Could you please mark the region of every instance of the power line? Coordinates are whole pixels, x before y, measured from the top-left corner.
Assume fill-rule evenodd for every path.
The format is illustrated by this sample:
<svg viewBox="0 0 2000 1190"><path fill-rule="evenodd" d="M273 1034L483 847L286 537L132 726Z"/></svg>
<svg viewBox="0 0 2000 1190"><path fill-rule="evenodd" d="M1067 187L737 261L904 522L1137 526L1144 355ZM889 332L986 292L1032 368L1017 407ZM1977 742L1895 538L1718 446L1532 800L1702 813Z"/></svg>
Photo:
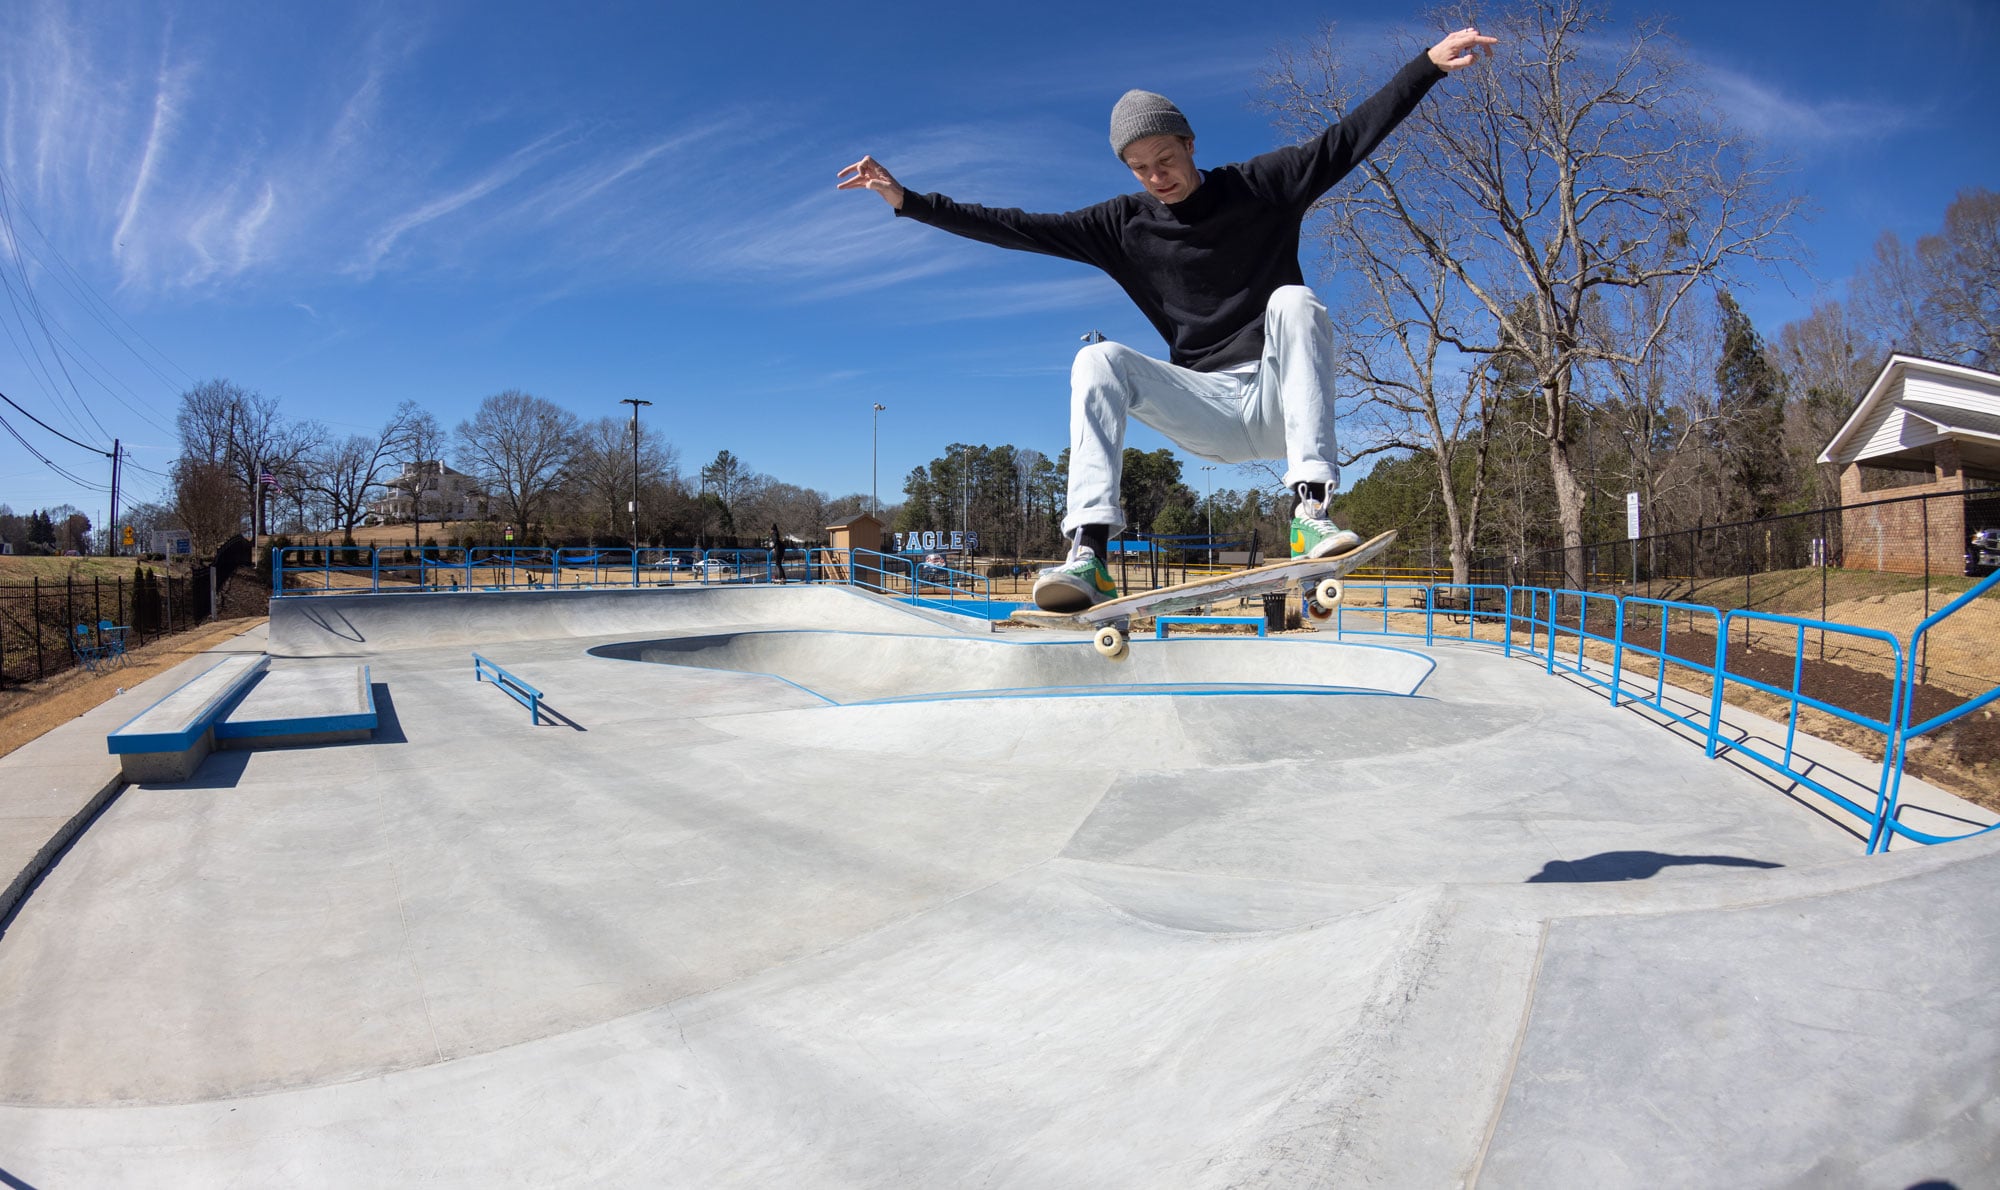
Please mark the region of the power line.
<svg viewBox="0 0 2000 1190"><path fill-rule="evenodd" d="M8 422L4 418L0 418L0 428L3 428L33 456L55 473L72 483L95 492L109 492L107 485L93 483L69 472L39 451ZM14 404L9 399L8 404Z"/></svg>
<svg viewBox="0 0 2000 1190"><path fill-rule="evenodd" d="M19 207L21 216L34 231L58 267L52 272L92 318L168 388L194 383L194 377L172 360L98 294L86 279L63 255L26 206L15 200L11 204ZM159 362L179 373L183 379L176 381L135 348L127 337L105 319L106 314L152 352ZM0 171L0 202L6 202L10 187L5 171Z"/></svg>
<svg viewBox="0 0 2000 1190"><path fill-rule="evenodd" d="M88 450L108 458L112 458L112 452L79 441L48 425L3 393L0 393L0 399L42 428L83 449Z"/></svg>
<svg viewBox="0 0 2000 1190"><path fill-rule="evenodd" d="M34 339L22 310L23 301L49 345L49 354L78 405L100 433L109 434L84 399L68 369L31 282L20 251L21 245L9 213L4 191L0 191L0 231L5 231L9 252L20 278L20 295L4 270L0 270L0 287L4 287L14 314L29 342L29 349L41 371L48 389L59 405L68 405L62 394L62 385L58 384ZM66 409L71 420L81 432L88 432L74 412Z"/></svg>

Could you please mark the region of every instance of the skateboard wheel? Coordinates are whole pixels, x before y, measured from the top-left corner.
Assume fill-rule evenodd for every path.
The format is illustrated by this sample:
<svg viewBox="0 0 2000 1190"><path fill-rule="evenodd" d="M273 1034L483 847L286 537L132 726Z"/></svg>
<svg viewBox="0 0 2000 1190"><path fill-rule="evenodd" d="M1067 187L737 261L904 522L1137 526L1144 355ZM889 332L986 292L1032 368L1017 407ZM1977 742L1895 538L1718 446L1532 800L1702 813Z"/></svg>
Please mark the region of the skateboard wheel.
<svg viewBox="0 0 2000 1190"><path fill-rule="evenodd" d="M1307 619L1314 623L1323 623L1332 619L1334 614L1334 606L1322 603L1315 595L1309 594L1302 602L1302 612Z"/></svg>
<svg viewBox="0 0 2000 1190"><path fill-rule="evenodd" d="M1107 626L1096 631L1093 642L1097 651L1107 659L1120 660L1129 655L1129 644L1125 634L1115 627Z"/></svg>
<svg viewBox="0 0 2000 1190"><path fill-rule="evenodd" d="M1330 612L1332 608L1340 602L1344 593L1344 586L1338 578L1328 578L1321 581L1315 589L1315 601Z"/></svg>

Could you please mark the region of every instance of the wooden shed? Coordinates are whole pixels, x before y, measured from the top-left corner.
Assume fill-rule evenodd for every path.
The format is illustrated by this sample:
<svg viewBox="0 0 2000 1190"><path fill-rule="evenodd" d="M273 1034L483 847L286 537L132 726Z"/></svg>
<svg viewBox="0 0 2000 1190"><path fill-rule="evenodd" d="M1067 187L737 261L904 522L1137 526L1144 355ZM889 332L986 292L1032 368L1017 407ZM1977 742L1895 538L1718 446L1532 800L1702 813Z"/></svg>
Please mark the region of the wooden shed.
<svg viewBox="0 0 2000 1190"><path fill-rule="evenodd" d="M861 513L841 523L826 527L830 548L836 550L857 549L880 552L882 547L883 533L883 523L869 513Z"/></svg>

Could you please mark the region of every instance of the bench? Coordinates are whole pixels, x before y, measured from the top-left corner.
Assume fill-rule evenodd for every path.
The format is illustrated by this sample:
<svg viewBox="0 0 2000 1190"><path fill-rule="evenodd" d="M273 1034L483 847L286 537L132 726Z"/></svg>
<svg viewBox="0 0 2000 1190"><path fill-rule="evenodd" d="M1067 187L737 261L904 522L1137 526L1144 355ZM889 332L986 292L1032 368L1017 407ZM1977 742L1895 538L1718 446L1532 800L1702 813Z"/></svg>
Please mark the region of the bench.
<svg viewBox="0 0 2000 1190"><path fill-rule="evenodd" d="M188 780L215 745L215 726L239 697L266 669L270 659L264 654L228 656L168 694L106 736L109 753L121 757L121 770L129 783Z"/></svg>
<svg viewBox="0 0 2000 1190"><path fill-rule="evenodd" d="M1155 621L1155 639L1167 639L1170 624L1234 624L1253 625L1259 638L1267 637L1267 622L1264 616L1186 615L1158 616Z"/></svg>
<svg viewBox="0 0 2000 1190"><path fill-rule="evenodd" d="M1456 622L1465 622L1475 613L1501 614L1507 609L1505 590L1481 588L1470 590L1446 584L1440 584L1429 588L1429 603L1432 610L1446 614Z"/></svg>

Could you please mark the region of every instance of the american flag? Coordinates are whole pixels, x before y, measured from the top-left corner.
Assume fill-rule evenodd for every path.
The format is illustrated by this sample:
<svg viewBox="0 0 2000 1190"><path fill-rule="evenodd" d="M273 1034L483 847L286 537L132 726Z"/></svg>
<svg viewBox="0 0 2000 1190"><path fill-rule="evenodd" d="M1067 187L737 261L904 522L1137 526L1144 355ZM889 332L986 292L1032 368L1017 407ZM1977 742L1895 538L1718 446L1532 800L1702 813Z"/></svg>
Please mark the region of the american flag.
<svg viewBox="0 0 2000 1190"><path fill-rule="evenodd" d="M282 486L276 476L271 471L263 471L260 476L260 483L264 486L270 487L274 489L282 490Z"/></svg>

